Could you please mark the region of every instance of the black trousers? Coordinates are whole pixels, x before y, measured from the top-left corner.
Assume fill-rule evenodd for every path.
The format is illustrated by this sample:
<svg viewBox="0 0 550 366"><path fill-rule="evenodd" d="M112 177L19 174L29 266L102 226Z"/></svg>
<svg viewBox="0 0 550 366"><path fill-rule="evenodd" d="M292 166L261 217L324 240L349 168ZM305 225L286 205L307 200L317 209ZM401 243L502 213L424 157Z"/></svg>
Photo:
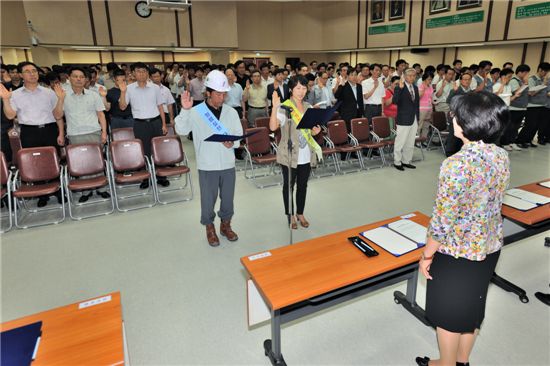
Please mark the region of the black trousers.
<svg viewBox="0 0 550 366"><path fill-rule="evenodd" d="M294 185L297 184L296 195L296 215L303 215L304 211L307 191L307 186L311 168L310 163L297 165L297 168L291 168L291 183L292 191L294 191ZM292 198L291 209L289 210L288 194L289 190L288 183L288 167L285 165L281 165L283 176L283 199L286 215L294 214L294 194L291 194Z"/></svg>
<svg viewBox="0 0 550 366"><path fill-rule="evenodd" d="M1 131L1 140L0 142L1 150L4 154L7 162L13 161L12 160L12 151L9 139L8 132L9 128L3 128Z"/></svg>
<svg viewBox="0 0 550 366"><path fill-rule="evenodd" d="M161 136L163 135L162 128L162 122L160 116L154 119L147 121L135 119L134 127L133 128L134 132L134 136L138 139L142 141L144 151L144 155L151 156L151 139L154 137Z"/></svg>
<svg viewBox="0 0 550 366"><path fill-rule="evenodd" d="M505 128L501 138L501 145L508 145L514 143L516 140L518 135L518 131L525 116L526 112L525 110L510 110L510 121Z"/></svg>
<svg viewBox="0 0 550 366"><path fill-rule="evenodd" d="M541 124L541 126L538 131L539 136L537 141L546 143L550 142L550 108L546 107L545 110Z"/></svg>
<svg viewBox="0 0 550 366"><path fill-rule="evenodd" d="M548 110L543 106L538 107L528 107L526 114L525 123L517 139L517 143L523 144L527 143L531 143L538 130L539 132L544 130L545 114Z"/></svg>
<svg viewBox="0 0 550 366"><path fill-rule="evenodd" d="M373 117L377 117L382 115L382 106L380 105L376 105L366 104L364 107L364 117L368 119L369 123L371 123Z"/></svg>
<svg viewBox="0 0 550 366"><path fill-rule="evenodd" d="M45 125L41 128L37 126L24 125L20 125L21 129L20 137L21 141L22 148L38 147L47 146L52 146L58 148L57 142L58 132L59 134L57 123L50 123Z"/></svg>
<svg viewBox="0 0 550 366"><path fill-rule="evenodd" d="M233 107L237 112L239 116L240 119L244 118L243 117L243 111L242 107Z"/></svg>

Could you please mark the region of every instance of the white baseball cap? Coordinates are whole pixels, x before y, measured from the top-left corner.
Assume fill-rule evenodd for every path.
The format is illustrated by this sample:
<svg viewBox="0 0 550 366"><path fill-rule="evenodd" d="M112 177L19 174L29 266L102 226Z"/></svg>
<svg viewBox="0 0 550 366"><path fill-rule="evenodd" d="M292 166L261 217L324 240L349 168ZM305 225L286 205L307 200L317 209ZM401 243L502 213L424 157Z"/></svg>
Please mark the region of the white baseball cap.
<svg viewBox="0 0 550 366"><path fill-rule="evenodd" d="M226 92L230 90L229 84L227 78L224 73L218 70L212 70L207 74L205 82L205 87L210 88L216 91L221 92Z"/></svg>

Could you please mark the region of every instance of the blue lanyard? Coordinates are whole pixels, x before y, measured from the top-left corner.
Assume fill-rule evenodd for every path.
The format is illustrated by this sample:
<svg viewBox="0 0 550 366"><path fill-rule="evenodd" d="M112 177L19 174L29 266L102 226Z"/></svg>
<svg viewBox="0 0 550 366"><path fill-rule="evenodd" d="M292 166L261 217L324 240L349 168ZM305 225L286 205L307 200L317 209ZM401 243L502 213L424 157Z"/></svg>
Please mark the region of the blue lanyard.
<svg viewBox="0 0 550 366"><path fill-rule="evenodd" d="M229 135L229 132L213 114L208 107L205 102L199 104L195 107L200 116L202 117L203 121L207 123L214 132L216 134Z"/></svg>

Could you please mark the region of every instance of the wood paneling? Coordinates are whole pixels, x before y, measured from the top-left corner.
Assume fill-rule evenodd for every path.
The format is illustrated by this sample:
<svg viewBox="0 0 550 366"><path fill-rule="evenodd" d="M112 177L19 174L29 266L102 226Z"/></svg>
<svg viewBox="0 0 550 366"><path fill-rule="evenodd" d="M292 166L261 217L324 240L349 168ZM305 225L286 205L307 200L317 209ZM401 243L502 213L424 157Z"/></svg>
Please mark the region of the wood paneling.
<svg viewBox="0 0 550 366"><path fill-rule="evenodd" d="M196 47L238 47L237 26L237 8L235 2L231 1L194 1L192 7L194 45Z"/></svg>
<svg viewBox="0 0 550 366"><path fill-rule="evenodd" d="M0 44L3 46L30 46L30 36L26 24L27 19L26 18L22 1L0 1Z"/></svg>

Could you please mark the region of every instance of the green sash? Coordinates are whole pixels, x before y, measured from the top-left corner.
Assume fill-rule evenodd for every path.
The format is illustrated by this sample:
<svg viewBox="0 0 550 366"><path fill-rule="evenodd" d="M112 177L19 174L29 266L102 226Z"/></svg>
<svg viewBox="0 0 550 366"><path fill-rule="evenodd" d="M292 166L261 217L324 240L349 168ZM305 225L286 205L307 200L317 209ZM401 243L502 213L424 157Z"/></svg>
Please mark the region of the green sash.
<svg viewBox="0 0 550 366"><path fill-rule="evenodd" d="M322 161L323 156L321 148L312 135L310 129L301 129L299 130L307 142L310 147L315 153L317 157L318 161ZM301 120L303 115L299 111L295 104L293 103L291 99L288 99L281 104L292 108L291 118L297 126Z"/></svg>

